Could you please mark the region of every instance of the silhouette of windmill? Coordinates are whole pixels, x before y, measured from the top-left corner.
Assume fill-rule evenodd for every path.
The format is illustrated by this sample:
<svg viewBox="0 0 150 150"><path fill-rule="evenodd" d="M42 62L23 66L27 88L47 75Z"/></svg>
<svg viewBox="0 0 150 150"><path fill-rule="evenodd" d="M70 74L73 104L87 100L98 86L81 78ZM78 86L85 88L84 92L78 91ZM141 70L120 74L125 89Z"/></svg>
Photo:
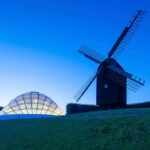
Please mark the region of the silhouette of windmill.
<svg viewBox="0 0 150 150"><path fill-rule="evenodd" d="M108 54L108 57L106 58L98 52L88 47L89 46L82 45L78 51L81 54L91 60L99 64L99 66L97 70L90 78L81 88L74 96L75 100L79 101L95 79L97 78L96 99L96 104L100 106L105 109L109 108L113 108L122 107L126 106L126 88L128 88L133 91L137 91L141 86L144 86L145 82L144 80L125 71L119 64L116 60L120 55L126 47L132 37L135 33L137 29L144 17L147 11L137 10L135 15L132 18L121 34L116 42Z"/></svg>

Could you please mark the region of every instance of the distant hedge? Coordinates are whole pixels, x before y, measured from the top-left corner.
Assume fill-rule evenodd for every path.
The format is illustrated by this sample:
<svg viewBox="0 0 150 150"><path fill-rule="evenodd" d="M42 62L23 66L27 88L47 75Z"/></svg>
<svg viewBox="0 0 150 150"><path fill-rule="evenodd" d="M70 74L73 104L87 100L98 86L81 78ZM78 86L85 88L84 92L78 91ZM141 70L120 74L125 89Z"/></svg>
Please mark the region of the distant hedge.
<svg viewBox="0 0 150 150"><path fill-rule="evenodd" d="M4 107L0 107L0 112L3 108Z"/></svg>
<svg viewBox="0 0 150 150"><path fill-rule="evenodd" d="M146 108L150 107L150 102L146 102L142 103L130 104L127 105L126 108Z"/></svg>
<svg viewBox="0 0 150 150"><path fill-rule="evenodd" d="M69 116L69 114L73 114L87 112L102 110L108 110L106 109L105 109L99 106L93 105L78 104L74 103L71 103L67 104L67 106L66 111ZM124 107L120 107L123 108L150 108L150 102L143 102L145 103L130 104L129 104ZM116 109L114 108L109 108L112 109ZM117 110L119 108L118 106Z"/></svg>
<svg viewBox="0 0 150 150"><path fill-rule="evenodd" d="M79 113L88 112L101 110L99 109L101 108L95 105L89 105L79 104L69 103L71 104L67 104L67 114L72 114Z"/></svg>

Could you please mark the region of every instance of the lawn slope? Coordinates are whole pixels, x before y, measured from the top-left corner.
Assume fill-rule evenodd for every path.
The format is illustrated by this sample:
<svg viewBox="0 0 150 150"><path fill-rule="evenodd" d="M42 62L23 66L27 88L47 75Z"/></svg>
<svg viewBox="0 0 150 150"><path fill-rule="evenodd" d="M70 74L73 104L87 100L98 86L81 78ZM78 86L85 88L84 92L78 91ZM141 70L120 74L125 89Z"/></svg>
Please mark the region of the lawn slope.
<svg viewBox="0 0 150 150"><path fill-rule="evenodd" d="M0 121L0 150L150 150L150 108L143 108L141 109L126 109L122 110L102 111L73 115L62 117L54 118L40 119L14 120Z"/></svg>

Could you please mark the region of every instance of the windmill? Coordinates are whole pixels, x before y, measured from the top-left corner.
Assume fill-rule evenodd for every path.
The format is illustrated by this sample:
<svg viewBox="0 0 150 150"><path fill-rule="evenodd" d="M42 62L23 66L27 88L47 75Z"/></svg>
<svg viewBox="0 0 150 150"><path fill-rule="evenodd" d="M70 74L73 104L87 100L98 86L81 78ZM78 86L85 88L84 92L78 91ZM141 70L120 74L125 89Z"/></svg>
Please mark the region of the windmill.
<svg viewBox="0 0 150 150"><path fill-rule="evenodd" d="M79 48L78 52L89 59L100 65L96 71L74 96L74 99L78 102L80 99L85 93L95 79L97 80L96 91L96 105L100 106L105 109L112 108L125 107L126 105L126 94L127 90L126 89L128 88L133 91L137 91L141 86L144 86L145 82L146 81L125 71L117 61L116 62L117 59L126 47L138 28L146 13L146 12L147 11L137 10L135 14L131 19L109 52L107 58L98 52L85 45L83 45Z"/></svg>

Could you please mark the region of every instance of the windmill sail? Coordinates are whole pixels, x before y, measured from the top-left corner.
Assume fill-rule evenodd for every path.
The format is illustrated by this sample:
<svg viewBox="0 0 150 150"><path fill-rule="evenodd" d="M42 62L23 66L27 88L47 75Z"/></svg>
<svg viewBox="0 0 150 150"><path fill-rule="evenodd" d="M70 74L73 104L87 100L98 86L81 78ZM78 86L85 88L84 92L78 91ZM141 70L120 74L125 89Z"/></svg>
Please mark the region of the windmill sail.
<svg viewBox="0 0 150 150"><path fill-rule="evenodd" d="M135 33L137 29L142 21L146 13L146 11L138 10L136 11L136 15L132 17L132 18L129 23L125 28L116 42L110 51L108 55L108 58L112 58L117 59L126 47L131 39Z"/></svg>
<svg viewBox="0 0 150 150"><path fill-rule="evenodd" d="M108 71L107 77L111 79L117 83L125 87L126 87L131 90L135 92L142 86L144 86L145 82L146 81L142 79L129 73L122 70L114 66L109 66L107 67L111 70ZM127 82L124 82L123 78L125 79L126 77Z"/></svg>
<svg viewBox="0 0 150 150"><path fill-rule="evenodd" d="M95 62L99 64L100 64L103 60L104 62L105 56L94 50L85 45L83 45L79 48L78 52L84 56Z"/></svg>
<svg viewBox="0 0 150 150"><path fill-rule="evenodd" d="M73 97L76 101L77 103L80 99L88 89L93 82L100 73L102 69L102 67L100 67L98 71L94 72L90 78L88 80L80 89Z"/></svg>
<svg viewBox="0 0 150 150"><path fill-rule="evenodd" d="M92 75L88 80L79 90L73 97L76 101L77 103L84 94L90 86L97 76L97 72L93 72L95 73L93 74Z"/></svg>

